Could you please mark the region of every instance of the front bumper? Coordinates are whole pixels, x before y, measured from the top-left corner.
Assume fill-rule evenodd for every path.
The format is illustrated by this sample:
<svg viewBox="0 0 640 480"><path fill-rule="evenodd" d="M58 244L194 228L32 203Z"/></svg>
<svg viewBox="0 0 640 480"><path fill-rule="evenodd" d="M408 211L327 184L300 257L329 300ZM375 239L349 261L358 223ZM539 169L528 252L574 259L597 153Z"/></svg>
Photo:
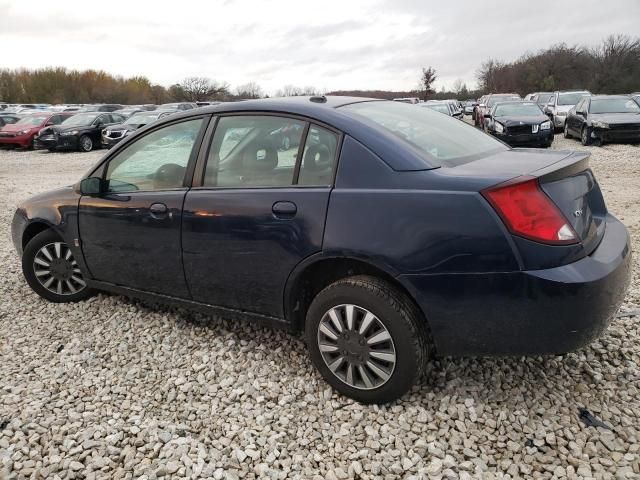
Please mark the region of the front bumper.
<svg viewBox="0 0 640 480"><path fill-rule="evenodd" d="M557 114L553 116L553 123L555 128L559 129L564 128L564 126L567 116L565 115L557 115Z"/></svg>
<svg viewBox="0 0 640 480"><path fill-rule="evenodd" d="M593 128L591 134L592 138L599 139L606 142L640 142L640 129L613 129Z"/></svg>
<svg viewBox="0 0 640 480"><path fill-rule="evenodd" d="M61 150L78 149L78 137L75 135L66 136L52 135L46 135L48 136L36 137L34 139L34 149L59 149Z"/></svg>
<svg viewBox="0 0 640 480"><path fill-rule="evenodd" d="M494 136L504 142L511 146L547 146L553 141L554 135L553 129L547 130L540 130L536 133L518 134L502 134L494 133Z"/></svg>
<svg viewBox="0 0 640 480"><path fill-rule="evenodd" d="M25 148L30 146L33 136L28 134L18 136L11 134L0 133L0 145L10 145L19 146Z"/></svg>
<svg viewBox="0 0 640 480"><path fill-rule="evenodd" d="M576 262L552 269L498 273L431 275L401 275L399 279L415 297L426 316L439 355L498 355L561 354L583 347L601 334L624 299L632 273L630 239L624 224L608 214L605 233L598 248L590 255Z"/></svg>
<svg viewBox="0 0 640 480"><path fill-rule="evenodd" d="M103 147L110 148L111 148L118 143L127 137L125 136L115 138L109 137L102 135L101 142Z"/></svg>

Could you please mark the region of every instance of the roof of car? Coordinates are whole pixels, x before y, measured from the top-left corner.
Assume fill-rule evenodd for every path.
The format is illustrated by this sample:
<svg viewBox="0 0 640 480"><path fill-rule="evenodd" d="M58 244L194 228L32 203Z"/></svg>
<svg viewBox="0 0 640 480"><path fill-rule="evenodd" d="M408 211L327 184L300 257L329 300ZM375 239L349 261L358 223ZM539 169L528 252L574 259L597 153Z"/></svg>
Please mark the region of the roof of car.
<svg viewBox="0 0 640 480"><path fill-rule="evenodd" d="M630 97L627 95L620 94L616 95L613 95L599 94L597 95L593 95L589 97L592 100L597 99L605 99L616 98L627 99Z"/></svg>

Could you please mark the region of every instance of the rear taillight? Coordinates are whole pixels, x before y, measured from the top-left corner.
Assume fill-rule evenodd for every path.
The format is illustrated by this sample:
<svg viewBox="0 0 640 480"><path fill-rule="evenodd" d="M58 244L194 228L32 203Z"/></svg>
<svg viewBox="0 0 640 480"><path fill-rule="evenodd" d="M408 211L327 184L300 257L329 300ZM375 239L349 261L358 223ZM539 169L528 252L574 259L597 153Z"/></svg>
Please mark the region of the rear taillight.
<svg viewBox="0 0 640 480"><path fill-rule="evenodd" d="M564 216L541 188L537 179L530 177L520 177L512 181L486 190L481 193L494 208L512 233L535 241L552 244L569 244L578 242L578 236Z"/></svg>

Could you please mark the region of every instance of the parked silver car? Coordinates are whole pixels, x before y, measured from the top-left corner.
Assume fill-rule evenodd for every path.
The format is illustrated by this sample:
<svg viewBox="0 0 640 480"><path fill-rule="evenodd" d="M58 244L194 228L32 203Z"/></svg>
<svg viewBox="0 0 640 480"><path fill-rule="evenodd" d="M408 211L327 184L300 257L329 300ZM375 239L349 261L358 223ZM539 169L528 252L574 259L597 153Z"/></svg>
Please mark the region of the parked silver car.
<svg viewBox="0 0 640 480"><path fill-rule="evenodd" d="M565 91L555 91L550 99L544 108L545 113L551 118L555 131L560 131L564 129L564 125L569 111L572 108L585 96L591 96L590 92L586 90L569 90Z"/></svg>

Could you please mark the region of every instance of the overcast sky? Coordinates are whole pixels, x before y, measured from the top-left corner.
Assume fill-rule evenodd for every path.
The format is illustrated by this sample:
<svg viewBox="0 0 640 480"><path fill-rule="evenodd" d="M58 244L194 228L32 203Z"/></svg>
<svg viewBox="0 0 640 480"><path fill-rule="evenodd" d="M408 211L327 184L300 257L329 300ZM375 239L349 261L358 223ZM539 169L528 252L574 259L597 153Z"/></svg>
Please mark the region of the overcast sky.
<svg viewBox="0 0 640 480"><path fill-rule="evenodd" d="M421 67L431 65L438 71L437 87L450 87L458 77L471 86L475 85L475 73L481 62L489 57L510 61L527 51L534 51L558 42L595 45L611 33L640 34L640 0L587 0L538 3L526 1L468 0L431 1L423 0L325 0L321 2L289 1L153 1L32 0L26 1L0 0L0 68L60 66L77 69L100 69L123 76L145 75L153 82L167 86L189 76L205 76L230 83L232 87L251 81L258 82L268 94L287 84L302 86L311 85L321 89L379 89L402 90L416 87Z"/></svg>

